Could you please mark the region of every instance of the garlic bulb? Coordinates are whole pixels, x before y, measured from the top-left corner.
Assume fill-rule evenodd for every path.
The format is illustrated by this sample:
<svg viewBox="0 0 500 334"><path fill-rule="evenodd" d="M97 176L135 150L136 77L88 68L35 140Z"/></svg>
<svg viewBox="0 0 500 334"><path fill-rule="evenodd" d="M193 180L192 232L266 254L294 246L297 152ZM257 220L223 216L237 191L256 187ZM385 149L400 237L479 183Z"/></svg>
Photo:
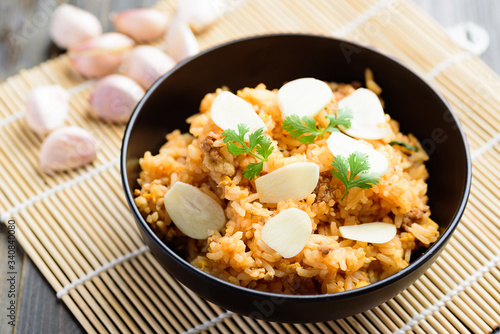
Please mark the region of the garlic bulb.
<svg viewBox="0 0 500 334"><path fill-rule="evenodd" d="M134 46L134 41L125 35L118 33L107 33L70 48L68 51L71 63L78 73L86 77L100 77L110 74L118 68L122 60L122 54Z"/></svg>
<svg viewBox="0 0 500 334"><path fill-rule="evenodd" d="M70 48L87 40L102 34L102 27L100 21L91 13L69 4L62 4L57 7L52 16L50 23L50 35L52 40L59 48L64 49Z"/></svg>
<svg viewBox="0 0 500 334"><path fill-rule="evenodd" d="M26 114L25 114L27 125L40 135L44 136L53 130L63 125L67 117L69 106L69 94L61 86L55 85L49 86L41 86L31 89L27 96Z"/></svg>
<svg viewBox="0 0 500 334"><path fill-rule="evenodd" d="M111 15L111 20L115 26L117 31L127 35L139 42L145 42L152 41L161 37L166 31L168 23L168 19L166 15L158 10L147 8L139 8L127 10Z"/></svg>
<svg viewBox="0 0 500 334"><path fill-rule="evenodd" d="M105 77L98 81L91 95L90 100L91 112L97 117L105 121L119 123L126 123L137 104L145 93L141 86L131 79L122 75L114 74Z"/></svg>
<svg viewBox="0 0 500 334"><path fill-rule="evenodd" d="M124 74L133 79L145 89L147 89L161 76L175 66L175 61L159 49L151 46L139 46L134 48L125 54L123 60Z"/></svg>
<svg viewBox="0 0 500 334"><path fill-rule="evenodd" d="M192 30L196 33L202 32L204 30L214 23L223 13L223 9L218 6L214 0L178 0L177 5L177 15L184 21L188 23Z"/></svg>
<svg viewBox="0 0 500 334"><path fill-rule="evenodd" d="M188 57L198 53L200 49L196 38L187 23L177 16L171 20L171 21L166 33L164 46L163 44L164 51L176 61L179 62Z"/></svg>
<svg viewBox="0 0 500 334"><path fill-rule="evenodd" d="M69 127L62 127L55 130L47 136L42 144L39 157L40 167L46 172L63 171L78 168L88 164L95 159L98 147L96 138L90 132L78 127L73 126Z"/></svg>

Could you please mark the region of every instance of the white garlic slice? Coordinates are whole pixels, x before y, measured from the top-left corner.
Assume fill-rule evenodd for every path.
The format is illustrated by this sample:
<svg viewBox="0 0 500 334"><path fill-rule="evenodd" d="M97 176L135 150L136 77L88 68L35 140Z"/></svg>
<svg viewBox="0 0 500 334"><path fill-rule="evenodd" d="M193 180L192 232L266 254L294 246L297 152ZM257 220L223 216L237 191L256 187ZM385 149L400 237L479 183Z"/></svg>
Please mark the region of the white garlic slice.
<svg viewBox="0 0 500 334"><path fill-rule="evenodd" d="M227 91L222 91L213 101L211 108L211 117L213 122L223 130L229 129L238 130L237 125L244 122L250 129L249 134L261 128L267 128L263 120L260 118L252 107L250 103L232 93Z"/></svg>
<svg viewBox="0 0 500 334"><path fill-rule="evenodd" d="M346 135L340 132L333 132L328 139L327 142L328 147L334 156L341 155L347 158L353 153L357 151L358 152L367 154L370 167L369 171L381 176L387 172L389 168L388 160L383 154L377 151L370 146L362 143L357 140Z"/></svg>
<svg viewBox="0 0 500 334"><path fill-rule="evenodd" d="M296 208L290 208L281 212L266 222L262 230L262 240L271 248L285 258L290 258L295 256L300 253L306 244L312 232L312 223L310 218L306 212Z"/></svg>
<svg viewBox="0 0 500 334"><path fill-rule="evenodd" d="M64 171L81 167L90 163L95 159L98 147L97 141L91 133L81 128L73 126L59 128L50 133L45 139L42 144L39 157L40 166L44 171L49 173L55 171Z"/></svg>
<svg viewBox="0 0 500 334"><path fill-rule="evenodd" d="M344 226L339 227L340 232L343 238L360 241L377 244L387 243L393 239L397 232L396 226L392 224L380 222L374 222L372 223L366 223L358 225Z"/></svg>
<svg viewBox="0 0 500 334"><path fill-rule="evenodd" d="M109 15L111 20L115 26L117 31L131 37L135 40L141 42L146 42L153 41L161 37L166 31L168 24L168 19L166 14L151 8L134 8Z"/></svg>
<svg viewBox="0 0 500 334"><path fill-rule="evenodd" d="M351 122L351 126L347 128L340 126L341 130L352 137L371 140L382 139L391 133L390 125L386 122L383 108L377 95L370 90L364 88L360 88L338 102L338 109L350 109L353 115Z"/></svg>
<svg viewBox="0 0 500 334"><path fill-rule="evenodd" d="M186 235L195 239L206 239L209 235L209 230L219 230L225 225L226 219L221 205L214 199L196 187L179 181L174 184L167 192L164 197L164 205L168 214L176 226Z"/></svg>
<svg viewBox="0 0 500 334"><path fill-rule="evenodd" d="M256 189L259 196L259 201L263 203L277 203L281 201L289 199L298 200L302 200L313 192L319 180L319 165L309 162L297 162L280 168L255 180Z"/></svg>
<svg viewBox="0 0 500 334"><path fill-rule="evenodd" d="M177 15L183 20L188 23L192 30L196 33L200 33L214 23L223 13L223 9L218 7L215 1L211 0L177 0Z"/></svg>
<svg viewBox="0 0 500 334"><path fill-rule="evenodd" d="M52 15L50 23L50 35L52 40L59 48L66 49L81 43L89 39L102 34L102 27L100 22L95 15L89 12L72 5L66 4L61 4L56 9Z"/></svg>
<svg viewBox="0 0 500 334"><path fill-rule="evenodd" d="M148 89L157 79L175 66L175 61L159 49L152 46L144 45L134 48L125 54L123 62L124 74L133 79L145 89Z"/></svg>
<svg viewBox="0 0 500 334"><path fill-rule="evenodd" d="M42 136L59 127L63 126L68 114L69 108L69 93L60 86L56 85L49 86L39 86L31 89L27 96L27 107L25 116L27 124L36 132Z"/></svg>
<svg viewBox="0 0 500 334"><path fill-rule="evenodd" d="M282 86L277 93L277 100L283 119L286 117L294 114L300 117L307 116L313 117L329 104L334 96L332 90L325 82L312 78L301 78L289 82Z"/></svg>
<svg viewBox="0 0 500 334"><path fill-rule="evenodd" d="M177 16L175 16L171 21L167 30L163 47L164 51L176 61L179 62L186 58L196 54L200 51L199 45L193 33L187 23Z"/></svg>

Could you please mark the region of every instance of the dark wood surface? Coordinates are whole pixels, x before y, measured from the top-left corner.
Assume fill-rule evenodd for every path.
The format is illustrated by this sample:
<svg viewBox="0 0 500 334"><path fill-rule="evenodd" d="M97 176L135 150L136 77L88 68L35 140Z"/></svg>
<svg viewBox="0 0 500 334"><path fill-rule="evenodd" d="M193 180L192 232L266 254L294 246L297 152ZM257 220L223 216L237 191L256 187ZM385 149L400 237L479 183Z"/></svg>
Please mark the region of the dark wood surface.
<svg viewBox="0 0 500 334"><path fill-rule="evenodd" d="M8 262L8 241L6 227L0 224L0 334L20 333L70 333L75 334L83 332L82 328L62 302L57 299L53 290L33 263L18 245L15 257L15 299L17 309L15 323L15 327L9 324L10 319L6 317L6 310L12 298L7 297L11 286L7 279L11 277ZM50 15L58 2L54 0L0 0L0 81L16 73L23 68L29 68L59 53L49 41L48 24ZM475 22L486 28L490 35L491 43L489 48L482 57L489 66L500 74L500 22L497 17L500 12L500 1L494 0L414 0L419 5L445 27L456 23L470 21ZM75 0L70 2L95 13L102 20L105 31L113 30L108 18L109 11L117 11L129 8L152 5L155 0L129 0L125 1L111 0L104 1L92 0Z"/></svg>

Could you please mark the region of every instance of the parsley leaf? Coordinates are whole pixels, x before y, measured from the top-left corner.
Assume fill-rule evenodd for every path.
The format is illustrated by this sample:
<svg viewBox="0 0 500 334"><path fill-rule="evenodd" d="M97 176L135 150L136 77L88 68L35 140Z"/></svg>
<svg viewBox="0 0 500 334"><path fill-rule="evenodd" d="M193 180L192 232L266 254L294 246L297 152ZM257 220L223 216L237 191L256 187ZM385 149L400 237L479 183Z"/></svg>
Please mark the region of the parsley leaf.
<svg viewBox="0 0 500 334"><path fill-rule="evenodd" d="M388 144L392 146L394 145L398 145L402 146L411 151L417 152L419 149L418 147L412 146L404 142L400 141L392 141Z"/></svg>
<svg viewBox="0 0 500 334"><path fill-rule="evenodd" d="M273 151L274 147L272 146L272 142L269 136L263 134L263 128L257 130L249 134L248 139L248 145L245 140L245 135L250 131L248 126L242 122L238 126L238 132L232 129L226 129L222 134L224 137L224 143L227 143L227 148L229 153L237 155L248 153L252 155L261 162L250 163L244 171L243 174L249 181L259 176L263 168L264 161L266 161Z"/></svg>
<svg viewBox="0 0 500 334"><path fill-rule="evenodd" d="M283 128L293 137L299 140L301 143L310 144L319 136L323 138L325 132L329 132L340 131L335 127L340 126L347 128L351 127L352 111L348 108L343 109L338 109L337 116L333 115L326 115L325 117L329 119L329 125L324 129L317 127L315 118L308 116L304 116L300 119L298 115L291 115L285 118L283 124Z"/></svg>
<svg viewBox="0 0 500 334"><path fill-rule="evenodd" d="M331 166L333 167L331 171L332 175L343 183L345 187L345 191L342 200L344 199L349 189L356 187L363 189L369 189L374 185L378 184L380 176L374 173L369 173L368 171L370 167L367 154L358 152L356 151L346 158L341 155L337 155L333 160Z"/></svg>

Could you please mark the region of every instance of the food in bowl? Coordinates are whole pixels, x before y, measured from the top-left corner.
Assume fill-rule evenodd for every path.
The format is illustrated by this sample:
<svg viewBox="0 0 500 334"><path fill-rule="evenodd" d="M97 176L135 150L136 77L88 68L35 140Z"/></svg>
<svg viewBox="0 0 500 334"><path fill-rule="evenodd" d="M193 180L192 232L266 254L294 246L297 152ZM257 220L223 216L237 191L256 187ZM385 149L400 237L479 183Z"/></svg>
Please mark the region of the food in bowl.
<svg viewBox="0 0 500 334"><path fill-rule="evenodd" d="M398 122L383 112L383 102L379 99L380 89L372 83L369 90L356 83L327 83L311 78L301 78L287 83L279 89L268 90L263 83L254 88L244 88L233 94L224 87L206 95L201 102L199 113L188 118L189 133L182 134L178 129L166 135L167 141L156 156L147 151L140 160L141 172L138 181L140 188L135 190L135 203L151 227L161 239L195 266L214 276L238 285L263 291L288 294L315 294L341 292L365 286L396 273L408 265L414 252L423 247L428 247L439 238L438 225L430 218L426 181L428 174L424 163L429 158L415 136L400 133Z"/></svg>

